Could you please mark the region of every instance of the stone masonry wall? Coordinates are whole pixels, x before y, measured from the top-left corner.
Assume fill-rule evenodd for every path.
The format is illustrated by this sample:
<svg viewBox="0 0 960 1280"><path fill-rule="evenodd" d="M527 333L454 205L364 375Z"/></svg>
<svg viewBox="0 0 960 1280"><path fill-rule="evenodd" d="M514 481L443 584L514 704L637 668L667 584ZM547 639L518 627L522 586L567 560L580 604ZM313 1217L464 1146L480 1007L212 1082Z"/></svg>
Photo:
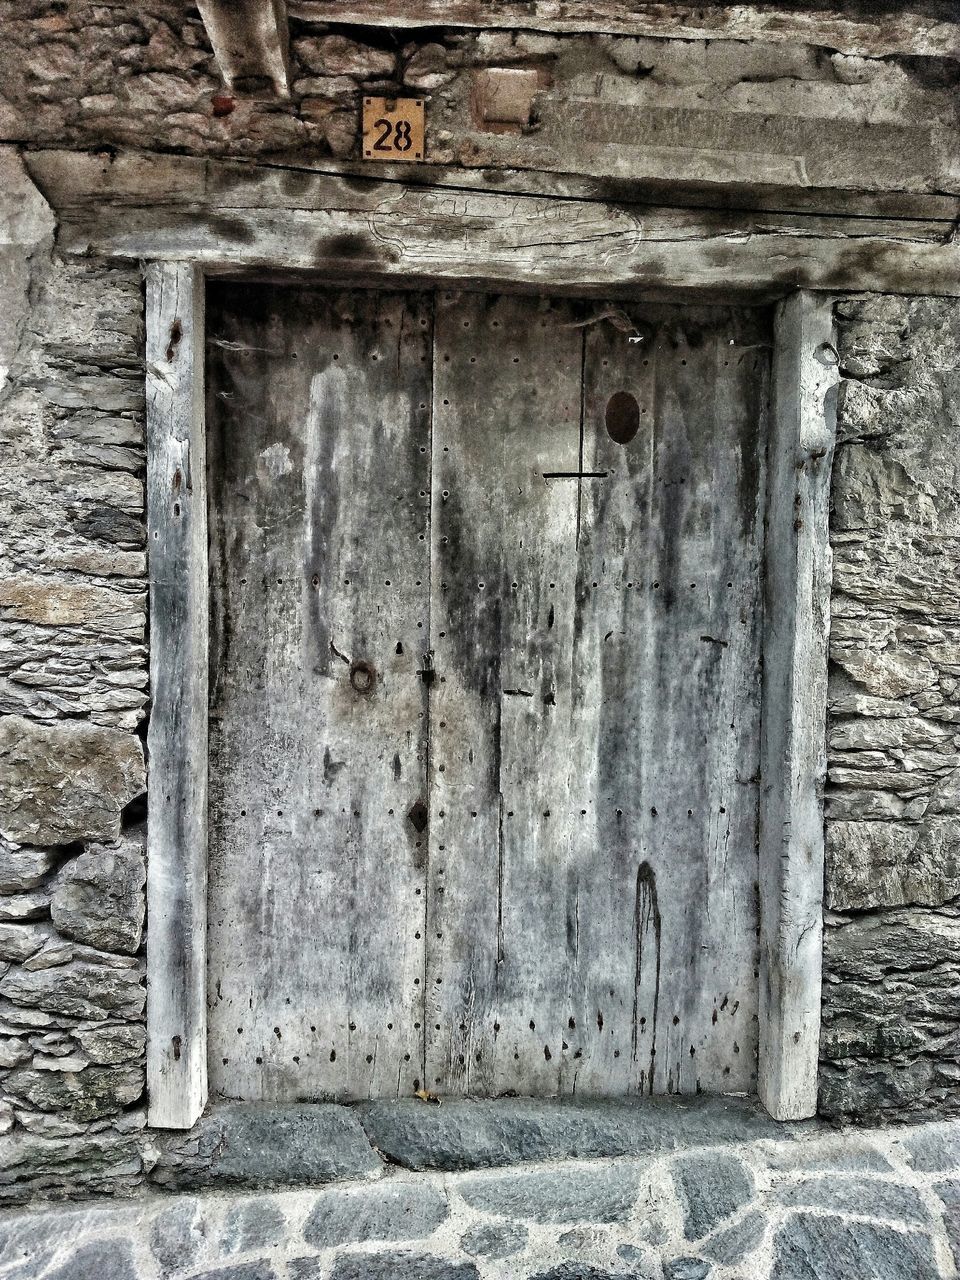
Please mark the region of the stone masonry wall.
<svg viewBox="0 0 960 1280"><path fill-rule="evenodd" d="M140 737L147 693L144 497L142 284L139 270L52 257L53 218L9 151L0 156L7 243L0 245L6 327L0 358L0 508L4 513L0 555L0 1133L0 1199L54 1188L79 1193L110 1189L139 1177L144 1077L144 753Z"/></svg>
<svg viewBox="0 0 960 1280"><path fill-rule="evenodd" d="M956 121L956 65L905 58L865 59L804 47L489 33L424 32L408 38L294 24L292 99L272 103L224 91L197 11L175 0L142 4L30 0L0 4L4 42L0 105L0 152L0 512L0 1199L45 1192L79 1194L134 1186L151 1158L143 1111L145 720L147 710L142 293L140 269L56 256L53 215L22 173L16 147L135 148L310 161L356 158L359 97L404 87L430 96L431 160L470 167L507 164L539 129L534 90L553 84L612 99L797 118L817 115L891 125L922 110L945 125ZM844 300L837 307L843 381L834 489L835 587L833 605L822 1111L837 1118L957 1109L960 1096L960 581L956 572L960 514L960 302L872 297ZM518 70L517 96L485 100L483 74L492 67Z"/></svg>
<svg viewBox="0 0 960 1280"><path fill-rule="evenodd" d="M960 1110L960 573L960 300L869 297L840 301L836 308L842 381L833 485L832 538L834 553L831 648L824 1013L820 1107L826 1115L899 1115L925 1109Z"/></svg>

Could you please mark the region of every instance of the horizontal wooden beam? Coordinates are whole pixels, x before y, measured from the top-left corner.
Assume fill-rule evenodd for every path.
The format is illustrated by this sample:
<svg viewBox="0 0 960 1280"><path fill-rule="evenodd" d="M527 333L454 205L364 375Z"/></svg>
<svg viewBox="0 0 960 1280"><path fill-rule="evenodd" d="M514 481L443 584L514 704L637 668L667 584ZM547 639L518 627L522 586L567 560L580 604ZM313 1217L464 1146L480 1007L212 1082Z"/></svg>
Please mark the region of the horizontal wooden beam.
<svg viewBox="0 0 960 1280"><path fill-rule="evenodd" d="M32 176L59 216L61 251L147 259L194 261L211 273L294 270L353 277L518 285L543 290L694 289L701 293L761 293L775 298L798 288L960 296L960 245L945 223L710 211L416 186L296 170L173 156L101 155L46 151L24 157Z"/></svg>
<svg viewBox="0 0 960 1280"><path fill-rule="evenodd" d="M213 48L218 65L227 85L241 92L262 92L267 89L278 97L286 97L289 91L288 24L285 0L197 0L197 4Z"/></svg>
<svg viewBox="0 0 960 1280"><path fill-rule="evenodd" d="M443 27L485 29L523 29L557 33L598 33L683 39L738 40L815 45L866 57L882 57L897 53L960 59L960 23L954 3L918 6L859 3L812 4L803 9L768 3L724 4L644 3L628 0L482 0L394 0L387 6L380 0L289 0L290 16L312 22L402 28Z"/></svg>

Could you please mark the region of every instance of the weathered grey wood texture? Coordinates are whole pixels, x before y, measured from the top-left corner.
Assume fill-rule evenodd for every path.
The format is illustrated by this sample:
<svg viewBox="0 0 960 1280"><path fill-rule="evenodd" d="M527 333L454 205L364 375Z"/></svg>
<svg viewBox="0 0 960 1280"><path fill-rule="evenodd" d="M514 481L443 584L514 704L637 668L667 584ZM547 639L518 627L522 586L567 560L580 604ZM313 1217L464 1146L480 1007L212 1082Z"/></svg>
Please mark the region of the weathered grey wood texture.
<svg viewBox="0 0 960 1280"><path fill-rule="evenodd" d="M629 307L447 292L433 305L424 295L310 292L215 285L208 349L213 588L209 976L211 1086L223 1096L253 1099L390 1096L425 1087L441 1093L624 1094L753 1090L756 1076L757 797L764 424L769 335L761 319L729 310ZM622 445L606 433L607 402L622 391L636 397L639 431ZM377 668L372 693L351 687L351 665L362 659Z"/></svg>
<svg viewBox="0 0 960 1280"><path fill-rule="evenodd" d="M820 1022L823 880L823 788L826 772L826 705L831 566L828 524L839 362L833 342L832 300L801 292L782 304L777 315L768 509L763 732L760 881L761 888L760 1097L775 1119L796 1119L815 1115Z"/></svg>
<svg viewBox="0 0 960 1280"><path fill-rule="evenodd" d="M265 88L282 97L288 94L289 66L289 37L287 13L285 0L197 0L197 5L215 53L218 65L228 85L242 91L258 91L262 93Z"/></svg>
<svg viewBox="0 0 960 1280"><path fill-rule="evenodd" d="M794 6L757 3L738 4L632 3L627 0L505 0L394 0L388 7L376 0L289 0L290 15L307 20L407 28L441 26L550 32L588 32L694 40L749 40L815 44L853 54L877 57L897 53L950 58L960 57L960 23L953 4L904 6L895 13L889 5L860 4Z"/></svg>
<svg viewBox="0 0 960 1280"><path fill-rule="evenodd" d="M205 947L207 816L207 518L203 408L204 285L201 273L190 264L168 263L148 267L146 318L147 489L151 632L151 712L148 741L151 806L148 836L148 901L150 957L147 1006L149 1119L156 1127L187 1128L196 1120L206 1101L206 951Z"/></svg>
<svg viewBox="0 0 960 1280"><path fill-rule="evenodd" d="M407 814L426 795L427 685L421 676L428 639L431 299L420 294L320 293L224 284L213 288L208 342L211 479L212 671L209 971L211 1087L218 1095L252 1100L410 1095L421 1079L426 840Z"/></svg>
<svg viewBox="0 0 960 1280"><path fill-rule="evenodd" d="M756 1079L757 833L765 401L770 335L763 323L737 312L604 306L450 294L438 301L434 406L434 556L430 637L440 678L432 698L430 893L427 963L427 1079L429 1087L456 1093L637 1094L646 1092L753 1091ZM624 390L636 398L640 430L626 445L613 442L604 423L610 397Z"/></svg>
<svg viewBox="0 0 960 1280"><path fill-rule="evenodd" d="M527 195L427 187L408 183L173 157L121 157L116 160L48 151L28 156L29 169L59 214L61 251L161 260L190 258L212 273L289 270L410 281L484 282L493 285L522 283L531 290L691 289L728 300L734 294L781 297L798 288L960 295L960 245L950 222L836 218L797 214L718 212Z"/></svg>

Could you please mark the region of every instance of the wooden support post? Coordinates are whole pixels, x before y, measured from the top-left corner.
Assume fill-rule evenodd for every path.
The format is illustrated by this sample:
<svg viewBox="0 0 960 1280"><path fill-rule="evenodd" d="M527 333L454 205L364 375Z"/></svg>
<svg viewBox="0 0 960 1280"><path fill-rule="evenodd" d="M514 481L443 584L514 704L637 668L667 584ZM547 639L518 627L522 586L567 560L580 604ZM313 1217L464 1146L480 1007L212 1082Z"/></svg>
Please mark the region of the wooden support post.
<svg viewBox="0 0 960 1280"><path fill-rule="evenodd" d="M150 661L152 705L148 739L150 810L148 828L148 1060L149 1124L164 1128L188 1128L196 1121L206 1102L206 1029L207 683L208 578L203 407L204 337L204 281L200 269L182 262L151 264L147 271L147 484L151 619Z"/></svg>
<svg viewBox="0 0 960 1280"><path fill-rule="evenodd" d="M809 1117L816 1112L820 1019L823 877L823 787L826 770L826 703L831 573L829 506L838 377L831 298L801 290L780 304L777 316L768 488L760 842L761 929L759 1095L771 1115L781 1120Z"/></svg>
<svg viewBox="0 0 960 1280"><path fill-rule="evenodd" d="M285 0L196 0L221 72L227 85L241 92L261 92L269 86L269 92L278 97L287 97L289 93L289 46L288 21Z"/></svg>

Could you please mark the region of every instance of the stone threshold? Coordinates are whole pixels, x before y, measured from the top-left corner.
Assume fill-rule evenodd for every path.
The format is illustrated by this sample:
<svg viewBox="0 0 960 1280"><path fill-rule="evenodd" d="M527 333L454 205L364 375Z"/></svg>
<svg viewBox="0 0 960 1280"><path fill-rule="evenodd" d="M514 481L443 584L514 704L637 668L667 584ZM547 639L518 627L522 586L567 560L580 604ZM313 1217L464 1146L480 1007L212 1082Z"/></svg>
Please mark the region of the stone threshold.
<svg viewBox="0 0 960 1280"><path fill-rule="evenodd" d="M258 1189L377 1178L390 1164L414 1171L458 1172L518 1164L649 1156L770 1139L781 1143L810 1133L823 1122L777 1123L754 1098L672 1096L660 1098L585 1101L512 1098L426 1102L419 1099L346 1103L228 1103L211 1106L192 1130L183 1133L152 1131L150 1182L156 1187L179 1190L213 1187Z"/></svg>

